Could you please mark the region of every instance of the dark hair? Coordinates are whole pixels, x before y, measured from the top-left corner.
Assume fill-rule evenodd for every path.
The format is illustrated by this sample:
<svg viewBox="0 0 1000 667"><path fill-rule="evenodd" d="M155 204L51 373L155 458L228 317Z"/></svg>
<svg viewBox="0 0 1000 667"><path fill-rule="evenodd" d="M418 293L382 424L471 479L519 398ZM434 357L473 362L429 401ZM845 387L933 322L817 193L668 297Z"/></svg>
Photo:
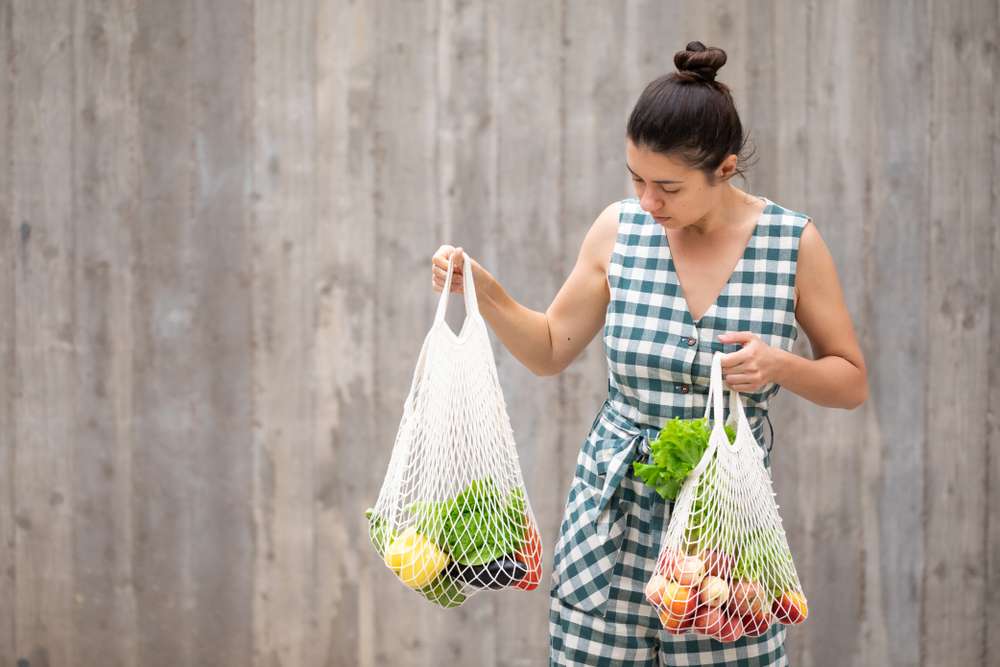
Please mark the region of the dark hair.
<svg viewBox="0 0 1000 667"><path fill-rule="evenodd" d="M627 125L627 136L635 145L660 153L676 155L690 166L705 172L710 182L714 182L714 171L729 154L738 154L737 174L745 176L742 166L749 156L743 154L747 142L729 87L716 79L717 71L726 63L727 57L723 49L708 47L698 41L693 41L674 55L674 63L678 71L661 76L647 85L632 110Z"/></svg>

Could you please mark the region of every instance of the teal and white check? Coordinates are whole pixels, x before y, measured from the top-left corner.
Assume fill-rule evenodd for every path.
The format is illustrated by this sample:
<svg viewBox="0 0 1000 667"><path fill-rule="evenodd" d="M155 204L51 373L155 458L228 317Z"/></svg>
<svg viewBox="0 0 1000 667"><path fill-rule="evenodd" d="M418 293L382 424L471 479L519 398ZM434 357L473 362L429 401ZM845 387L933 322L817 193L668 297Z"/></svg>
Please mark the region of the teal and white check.
<svg viewBox="0 0 1000 667"><path fill-rule="evenodd" d="M784 208L765 198L765 207L751 237L727 284L698 322L693 320L681 289L663 228L631 198L620 202L619 228L607 275L611 291L604 330L604 345L609 367L608 394L579 453L555 550L550 596L550 661L552 665L713 665L754 666L787 665L784 648L785 628L777 623L761 637L745 637L728 645L692 634L677 636L666 633L642 593L654 567L672 506L634 477L632 462L648 459L649 444L665 421L674 417L691 418L704 416L713 352L735 352L741 346L719 342L718 334L749 330L773 347L790 351L798 333L794 312L794 290L798 243L809 217ZM753 394L743 394L745 412L760 444L769 400L780 388L772 383ZM763 462L770 471L770 448Z"/></svg>

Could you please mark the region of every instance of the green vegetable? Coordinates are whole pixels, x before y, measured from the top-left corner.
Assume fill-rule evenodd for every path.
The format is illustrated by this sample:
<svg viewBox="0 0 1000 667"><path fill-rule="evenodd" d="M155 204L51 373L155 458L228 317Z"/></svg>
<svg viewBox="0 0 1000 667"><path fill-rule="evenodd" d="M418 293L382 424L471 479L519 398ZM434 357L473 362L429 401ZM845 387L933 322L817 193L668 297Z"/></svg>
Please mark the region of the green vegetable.
<svg viewBox="0 0 1000 667"><path fill-rule="evenodd" d="M453 579L447 572L443 572L425 587L419 590L428 600L445 608L453 608L459 606L465 601L467 596L462 590L461 584Z"/></svg>
<svg viewBox="0 0 1000 667"><path fill-rule="evenodd" d="M383 517L374 514L374 508L368 508L364 513L369 522L369 532L371 541L379 555L383 557L387 545L395 538L395 534L390 534L389 528L387 523Z"/></svg>
<svg viewBox="0 0 1000 667"><path fill-rule="evenodd" d="M708 446L711 431L706 418L687 419L675 418L665 424L654 441L650 443L652 464L637 462L633 463L634 472L643 482L652 487L666 500L671 501L675 500L686 478L697 465ZM735 441L735 428L725 425L725 431L731 443Z"/></svg>
<svg viewBox="0 0 1000 667"><path fill-rule="evenodd" d="M786 570L793 571L793 562L791 553L783 544L775 530L754 529L747 533L741 543L738 557L733 572L733 578L759 582L770 587L769 591L773 598L780 597L783 591L794 587L794 582L783 577ZM777 581L770 581L777 576Z"/></svg>
<svg viewBox="0 0 1000 667"><path fill-rule="evenodd" d="M523 491L517 488L504 498L490 477L474 481L452 500L412 503L408 509L418 515L417 529L434 539L457 563L464 565L482 565L514 553L522 548L525 530L524 519L525 504Z"/></svg>
<svg viewBox="0 0 1000 667"><path fill-rule="evenodd" d="M695 555L702 549L718 547L719 534L717 500L715 494L710 492L714 487L718 471L714 465L709 465L699 479L697 488L692 503L685 535L685 542L689 547L690 555ZM704 538L705 544L701 543Z"/></svg>

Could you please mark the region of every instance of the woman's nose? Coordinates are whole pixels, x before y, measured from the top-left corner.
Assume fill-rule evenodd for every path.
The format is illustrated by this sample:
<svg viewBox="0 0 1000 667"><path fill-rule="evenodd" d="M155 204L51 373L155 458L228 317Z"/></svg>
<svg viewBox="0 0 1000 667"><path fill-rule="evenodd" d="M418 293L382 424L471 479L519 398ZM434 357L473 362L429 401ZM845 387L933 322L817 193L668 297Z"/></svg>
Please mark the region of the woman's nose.
<svg viewBox="0 0 1000 667"><path fill-rule="evenodd" d="M640 205L642 209L651 213L660 209L660 203L650 196L644 193L640 199Z"/></svg>

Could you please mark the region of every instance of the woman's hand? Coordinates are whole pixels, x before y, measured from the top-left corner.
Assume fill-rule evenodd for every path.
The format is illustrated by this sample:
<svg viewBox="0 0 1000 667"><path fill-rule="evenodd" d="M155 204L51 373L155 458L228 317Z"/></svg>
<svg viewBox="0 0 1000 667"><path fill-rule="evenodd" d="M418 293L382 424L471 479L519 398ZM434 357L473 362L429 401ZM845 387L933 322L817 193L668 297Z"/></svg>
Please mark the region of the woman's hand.
<svg viewBox="0 0 1000 667"><path fill-rule="evenodd" d="M744 347L739 351L723 355L721 362L723 377L728 387L742 393L752 393L761 390L765 385L775 382L780 364L780 351L770 346L752 332L735 332L720 335L718 339L727 344L739 344Z"/></svg>
<svg viewBox="0 0 1000 667"><path fill-rule="evenodd" d="M448 245L441 245L432 258L432 286L435 292L442 292L447 274L449 259L454 256L453 272L450 293L463 293L465 267L464 262L465 256L461 247L455 247ZM469 257L472 267L474 280L476 284L477 296L481 295L483 289L492 276L473 259Z"/></svg>

